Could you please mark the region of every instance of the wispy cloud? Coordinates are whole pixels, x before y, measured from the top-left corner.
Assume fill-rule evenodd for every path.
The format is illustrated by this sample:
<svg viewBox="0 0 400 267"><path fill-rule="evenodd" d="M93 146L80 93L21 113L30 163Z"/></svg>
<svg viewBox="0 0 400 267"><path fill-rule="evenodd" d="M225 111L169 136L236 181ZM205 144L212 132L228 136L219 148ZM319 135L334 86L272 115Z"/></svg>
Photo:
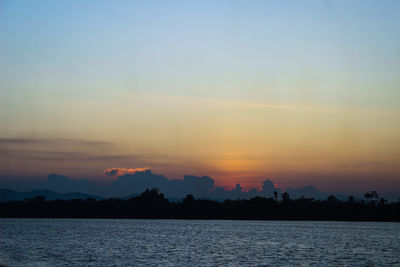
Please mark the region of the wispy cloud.
<svg viewBox="0 0 400 267"><path fill-rule="evenodd" d="M110 151L113 147L113 144L109 142L67 138L21 138L0 138L0 157L4 160L10 162L14 160L21 161L21 160L48 161L67 161L90 160L96 160L96 157L100 155L110 157Z"/></svg>
<svg viewBox="0 0 400 267"><path fill-rule="evenodd" d="M72 145L91 146L107 146L111 145L111 143L102 141L94 141L81 139L63 138L0 138L0 145L43 145L50 144L69 145L74 144Z"/></svg>
<svg viewBox="0 0 400 267"><path fill-rule="evenodd" d="M187 105L193 107L199 106L203 107L206 106L213 106L221 108L237 108L260 109L304 111L313 112L357 112L368 113L370 112L379 114L381 113L387 115L389 114L394 115L398 115L400 111L398 108L382 108L360 107L351 106L319 105L286 104L274 104L262 102L233 99L226 99L205 97L185 96L149 95L142 95L141 97L160 101L165 103L168 102L177 105Z"/></svg>

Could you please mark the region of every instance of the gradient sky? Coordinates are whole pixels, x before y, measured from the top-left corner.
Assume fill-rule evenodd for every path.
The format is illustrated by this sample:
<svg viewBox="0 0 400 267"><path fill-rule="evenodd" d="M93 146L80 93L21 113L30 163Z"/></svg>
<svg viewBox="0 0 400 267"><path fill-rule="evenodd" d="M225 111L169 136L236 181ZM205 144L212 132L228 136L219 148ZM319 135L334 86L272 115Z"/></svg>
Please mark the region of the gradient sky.
<svg viewBox="0 0 400 267"><path fill-rule="evenodd" d="M400 187L400 1L339 1L77 1L14 1L1 0L0 5L0 177L43 177L50 173L60 173L74 178L109 179L102 175L105 168L150 168L171 178L181 178L184 174L207 175L213 177L217 184L228 188L239 182L246 187L257 186L267 178L271 178L284 188L312 184L325 191L355 192L373 189L390 192Z"/></svg>

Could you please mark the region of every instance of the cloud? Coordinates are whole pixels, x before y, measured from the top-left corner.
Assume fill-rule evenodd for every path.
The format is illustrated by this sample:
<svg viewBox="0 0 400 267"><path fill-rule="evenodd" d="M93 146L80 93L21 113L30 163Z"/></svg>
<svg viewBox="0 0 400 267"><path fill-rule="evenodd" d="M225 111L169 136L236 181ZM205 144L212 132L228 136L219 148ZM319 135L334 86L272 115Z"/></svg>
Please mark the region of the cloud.
<svg viewBox="0 0 400 267"><path fill-rule="evenodd" d="M248 199L256 196L273 197L274 191L277 191L280 196L281 192L276 186L269 178L262 183L261 191L254 188L247 192L245 192L240 184L237 184L235 188L228 191L221 187L215 188L215 181L211 177L205 176L185 175L183 180L181 179L169 179L162 175L152 173L149 168L137 168L133 169L125 168L109 168L104 171L104 175L117 177L111 187L113 193L120 196L138 194L149 188L157 188L168 197L177 198L181 198L189 194L191 194L198 198L227 199Z"/></svg>
<svg viewBox="0 0 400 267"><path fill-rule="evenodd" d="M111 185L111 190L115 195L122 196L138 194L149 188L157 188L168 197L175 197L179 198L191 194L202 198L209 197L211 190L214 188L215 182L212 178L205 176L200 177L192 175L185 175L183 180L181 179L172 179L170 180L166 177L162 175L152 173L149 168L137 168L133 169L127 168L110 168L103 171L106 176L118 177Z"/></svg>
<svg viewBox="0 0 400 267"><path fill-rule="evenodd" d="M212 190L209 194L210 198L217 199L249 199L255 197L260 196L268 198L273 197L274 191L277 191L278 195L281 195L281 191L270 179L266 179L263 183L260 191L256 188L252 188L247 192L245 192L240 184L236 184L234 189L228 191L222 187L218 187Z"/></svg>
<svg viewBox="0 0 400 267"><path fill-rule="evenodd" d="M83 160L87 159L89 160L99 154L99 151L107 151L113 145L109 142L97 141L91 141L82 139L60 138L0 138L0 156L5 157L9 161L12 159L17 161L21 161L21 159L28 160L44 161L71 160Z"/></svg>
<svg viewBox="0 0 400 267"><path fill-rule="evenodd" d="M276 191L277 191L279 195L280 191L280 189L278 188L276 184L269 179L268 179L264 181L261 187L261 195L264 196L272 196L275 190Z"/></svg>
<svg viewBox="0 0 400 267"><path fill-rule="evenodd" d="M171 103L178 103L180 104L185 103L193 107L204 107L205 105L210 106L226 108L237 108L260 109L267 109L288 110L299 111L322 112L345 112L361 110L364 111L364 109L357 108L347 108L336 106L305 105L274 104L268 103L249 101L230 99L210 98L204 97L182 96L151 95L152 100L156 99L160 101L167 101Z"/></svg>
<svg viewBox="0 0 400 267"><path fill-rule="evenodd" d="M109 142L99 141L94 141L81 139L65 138L0 138L0 145L47 145L51 144L56 145L68 145L91 146L107 146L111 144Z"/></svg>
<svg viewBox="0 0 400 267"><path fill-rule="evenodd" d="M214 189L215 182L213 179L207 176L198 177L193 175L185 175L184 178L184 182L186 191L195 193L200 194L207 192L209 192L213 187Z"/></svg>
<svg viewBox="0 0 400 267"><path fill-rule="evenodd" d="M187 194L191 194L198 198L204 198L224 200L225 199L247 199L258 196L268 197L272 197L275 190L280 196L281 192L280 189L275 187L273 182L268 179L263 182L260 190L254 188L247 192L245 192L240 184L237 184L235 188L231 190L227 190L221 187L215 187L215 182L213 178L206 176L185 175L183 179L169 179L163 175L154 173L147 167L143 168L109 168L104 171L104 175L117 178L107 185L99 185L87 180L75 180L62 175L54 174L49 175L45 181L40 184L40 189L49 189L61 193L78 192L106 196L125 197L139 194L148 189L153 188L157 188L168 197L173 198L184 198Z"/></svg>
<svg viewBox="0 0 400 267"><path fill-rule="evenodd" d="M25 190L42 189L46 189L61 193L68 193L77 192L108 197L127 197L140 194L147 189L153 188L157 188L169 198L183 198L188 194L192 194L197 198L222 200L229 199L248 199L259 196L269 198L273 197L275 191L277 191L279 197L282 192L271 179L266 179L262 184L260 189L254 188L246 192L239 183L231 191L221 187L215 187L215 182L213 178L206 176L185 175L183 179L169 179L163 175L152 173L149 168L110 168L105 170L105 174L117 178L109 183L97 183L94 181L82 179L72 179L62 175L54 174L49 175L46 180L34 182L29 180L24 181L25 187L21 187L21 182L17 183L15 178L9 177L9 178L0 176L0 187L11 189L21 189ZM315 186L306 186L306 187L294 189L289 188L285 191L289 193L291 198L310 197L314 197L318 199L325 199L330 194L319 191ZM342 196L335 194L338 198L346 199L342 193Z"/></svg>
<svg viewBox="0 0 400 267"><path fill-rule="evenodd" d="M104 170L104 175L113 177L117 177L122 176L128 174L134 175L136 172L144 172L151 169L149 167L145 167L143 168L133 168L135 169L129 168L109 168Z"/></svg>

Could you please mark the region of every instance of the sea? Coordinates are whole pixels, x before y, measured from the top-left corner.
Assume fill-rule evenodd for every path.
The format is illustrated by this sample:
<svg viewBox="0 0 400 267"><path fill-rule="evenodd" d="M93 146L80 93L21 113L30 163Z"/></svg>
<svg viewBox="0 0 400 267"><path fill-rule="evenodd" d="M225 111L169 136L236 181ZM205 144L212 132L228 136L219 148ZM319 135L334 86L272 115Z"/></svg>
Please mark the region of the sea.
<svg viewBox="0 0 400 267"><path fill-rule="evenodd" d="M88 219L0 219L0 265L7 266L400 266L400 223L378 222L291 221L187 220Z"/></svg>

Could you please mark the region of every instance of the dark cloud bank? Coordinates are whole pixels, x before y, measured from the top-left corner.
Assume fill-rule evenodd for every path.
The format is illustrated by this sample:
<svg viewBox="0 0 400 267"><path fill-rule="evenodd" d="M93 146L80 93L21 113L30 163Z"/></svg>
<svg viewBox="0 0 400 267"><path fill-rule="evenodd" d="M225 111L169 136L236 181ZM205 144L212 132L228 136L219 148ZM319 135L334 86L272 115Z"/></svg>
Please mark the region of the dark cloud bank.
<svg viewBox="0 0 400 267"><path fill-rule="evenodd" d="M83 179L79 180L71 179L63 175L53 174L49 175L46 180L35 185L31 185L32 189L45 190L50 190L58 193L63 194L62 198L67 198L67 193L78 192L84 196L88 195L106 197L117 197L126 198L137 195L149 188L157 188L169 198L173 200L184 198L187 194L191 194L198 198L203 198L220 200L231 199L249 199L257 196L266 197L273 197L275 190L279 196L283 193L280 189L275 187L273 181L266 179L261 185L259 190L254 188L247 192L244 191L240 184L237 184L235 188L231 190L227 190L221 187L215 187L215 182L211 177L205 176L200 177L192 175L185 175L183 179L168 180L165 176L153 173L148 169L143 169L132 173L127 173L119 176L110 184L99 184ZM325 199L333 193L320 192L313 186L307 186L307 187L295 189L288 188L286 191L291 198L312 197L319 199ZM340 199L347 199L347 196L340 194L333 194ZM56 198L53 194L50 198ZM115 170L111 175L116 174ZM392 197L386 196L389 200ZM397 198L392 199L397 201Z"/></svg>
<svg viewBox="0 0 400 267"><path fill-rule="evenodd" d="M222 187L215 187L215 182L211 177L203 176L185 175L183 179L178 179L168 180L165 176L153 173L148 169L142 171L138 171L132 174L125 174L120 176L110 185L98 185L86 180L74 180L61 175L53 174L48 176L47 180L41 184L41 189L47 189L62 193L76 192L80 192L88 194L97 194L103 196L127 197L139 194L149 188L157 188L169 198L184 198L187 194L191 194L198 198L221 199L246 199L258 196L268 197L272 197L276 190L279 196L282 193L280 189L275 187L273 182L269 179L265 180L261 186L261 190L253 189L247 192L245 192L239 183L233 190L227 190ZM318 191L314 186L310 186L299 189L288 189L287 192L296 198L300 194L306 197L324 197L329 195Z"/></svg>

